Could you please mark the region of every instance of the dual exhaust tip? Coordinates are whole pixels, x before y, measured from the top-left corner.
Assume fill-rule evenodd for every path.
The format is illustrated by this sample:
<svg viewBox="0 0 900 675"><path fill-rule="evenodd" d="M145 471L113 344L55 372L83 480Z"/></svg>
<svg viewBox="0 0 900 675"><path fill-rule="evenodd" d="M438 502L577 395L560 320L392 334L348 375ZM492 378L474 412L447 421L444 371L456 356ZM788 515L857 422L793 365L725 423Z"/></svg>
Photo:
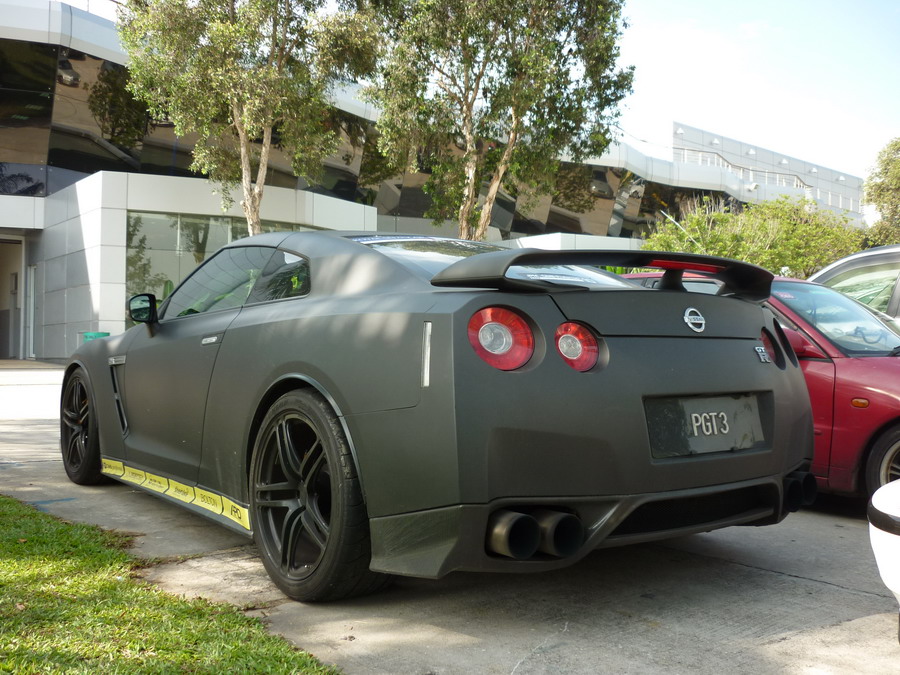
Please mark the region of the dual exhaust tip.
<svg viewBox="0 0 900 675"><path fill-rule="evenodd" d="M487 534L487 547L490 552L518 560L527 560L539 552L553 557L562 558L574 555L581 547L584 542L585 532L583 524L578 517L570 513L548 509L530 509L528 513L505 509L494 512L489 519Z"/></svg>
<svg viewBox="0 0 900 675"><path fill-rule="evenodd" d="M794 512L798 510L802 507L811 505L815 500L817 493L817 482L815 477L812 473L804 471L795 471L785 476L783 480L783 501L784 509L789 512Z"/></svg>

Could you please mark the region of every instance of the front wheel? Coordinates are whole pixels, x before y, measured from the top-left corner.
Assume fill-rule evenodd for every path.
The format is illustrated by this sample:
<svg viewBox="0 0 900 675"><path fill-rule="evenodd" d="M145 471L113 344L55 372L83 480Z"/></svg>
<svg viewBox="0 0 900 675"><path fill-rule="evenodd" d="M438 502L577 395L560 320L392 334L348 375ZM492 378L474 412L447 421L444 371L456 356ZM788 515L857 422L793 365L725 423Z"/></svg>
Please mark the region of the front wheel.
<svg viewBox="0 0 900 675"><path fill-rule="evenodd" d="M323 398L313 391L299 390L283 395L269 409L262 423L253 451L250 472L250 503L254 536L266 570L277 586L289 597L303 601L332 600L365 594L381 588L388 577L369 571L371 554L368 519L355 467L345 435L332 409Z"/></svg>
<svg viewBox="0 0 900 675"><path fill-rule="evenodd" d="M68 476L74 483L82 485L93 485L104 481L104 477L101 471L101 460L96 409L90 383L83 368L76 368L66 382L61 399L60 418L60 444L64 468Z"/></svg>
<svg viewBox="0 0 900 675"><path fill-rule="evenodd" d="M890 428L881 435L874 444L867 461L865 472L866 488L869 496L886 483L900 479L900 425Z"/></svg>

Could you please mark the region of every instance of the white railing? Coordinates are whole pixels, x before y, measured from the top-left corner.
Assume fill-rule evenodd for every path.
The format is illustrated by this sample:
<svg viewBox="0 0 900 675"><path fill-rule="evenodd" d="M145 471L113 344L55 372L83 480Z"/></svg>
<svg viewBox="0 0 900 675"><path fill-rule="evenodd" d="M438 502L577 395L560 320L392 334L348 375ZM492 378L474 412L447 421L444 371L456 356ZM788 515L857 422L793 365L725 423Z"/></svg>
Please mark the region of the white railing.
<svg viewBox="0 0 900 675"><path fill-rule="evenodd" d="M795 174L784 173L762 169L753 169L732 164L719 154L714 152L683 148L674 148L675 159L683 163L720 168L729 172L746 182L792 188L803 191L808 199L813 199L813 191L815 191L815 200L819 201L831 206L851 211L855 211L853 199L831 191L817 188L807 183Z"/></svg>

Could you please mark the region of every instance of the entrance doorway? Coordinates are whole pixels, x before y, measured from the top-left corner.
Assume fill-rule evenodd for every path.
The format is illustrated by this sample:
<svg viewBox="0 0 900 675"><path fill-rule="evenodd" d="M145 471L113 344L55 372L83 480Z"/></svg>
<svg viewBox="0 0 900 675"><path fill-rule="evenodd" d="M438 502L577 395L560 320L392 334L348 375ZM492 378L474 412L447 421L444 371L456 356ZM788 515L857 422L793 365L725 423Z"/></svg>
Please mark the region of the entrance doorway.
<svg viewBox="0 0 900 675"><path fill-rule="evenodd" d="M23 254L22 241L0 238L0 359L11 359L20 357L21 347L20 343L22 312L22 303L24 287L24 276L22 272Z"/></svg>

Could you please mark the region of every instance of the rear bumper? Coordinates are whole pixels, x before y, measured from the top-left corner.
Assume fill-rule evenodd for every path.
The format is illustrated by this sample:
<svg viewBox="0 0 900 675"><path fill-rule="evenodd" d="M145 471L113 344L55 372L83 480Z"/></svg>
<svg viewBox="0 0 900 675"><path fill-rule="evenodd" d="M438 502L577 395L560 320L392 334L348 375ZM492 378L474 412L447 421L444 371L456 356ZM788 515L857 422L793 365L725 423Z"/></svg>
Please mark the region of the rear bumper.
<svg viewBox="0 0 900 675"><path fill-rule="evenodd" d="M780 522L789 511L785 486L791 479L779 475L735 483L659 493L589 497L559 497L507 498L487 504L463 504L386 517L372 518L370 522L372 537L372 570L394 574L438 579L453 571L538 572L570 566L595 549L652 541L708 531L736 525L765 525ZM526 559L518 560L492 552L489 542L492 515L504 511L527 513L548 509L576 516L584 527L583 541L571 552L561 557L538 552ZM789 473L794 476L807 474L810 465L806 461Z"/></svg>

